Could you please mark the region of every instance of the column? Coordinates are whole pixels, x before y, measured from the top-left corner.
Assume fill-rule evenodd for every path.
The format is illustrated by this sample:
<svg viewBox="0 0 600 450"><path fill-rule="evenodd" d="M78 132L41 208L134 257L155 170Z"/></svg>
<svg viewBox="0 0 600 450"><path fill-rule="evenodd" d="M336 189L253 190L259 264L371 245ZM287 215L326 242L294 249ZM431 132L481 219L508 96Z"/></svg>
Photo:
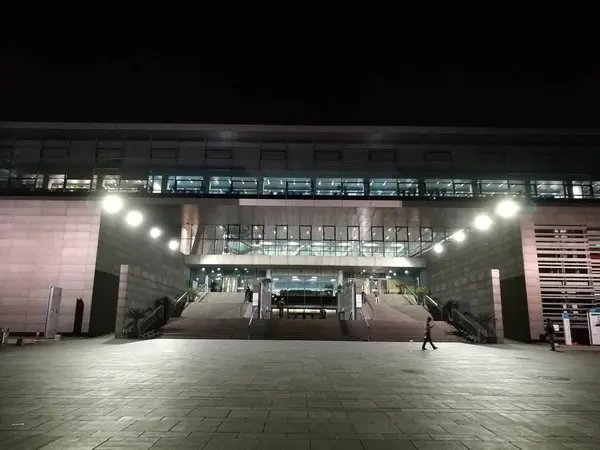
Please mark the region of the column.
<svg viewBox="0 0 600 450"><path fill-rule="evenodd" d="M337 283L337 284L336 288L340 286L343 286L343 270L338 270Z"/></svg>
<svg viewBox="0 0 600 450"><path fill-rule="evenodd" d="M504 343L504 332L503 317L501 297L500 278L499 269L491 269L492 292L493 306L493 310L496 321L494 325L498 344Z"/></svg>

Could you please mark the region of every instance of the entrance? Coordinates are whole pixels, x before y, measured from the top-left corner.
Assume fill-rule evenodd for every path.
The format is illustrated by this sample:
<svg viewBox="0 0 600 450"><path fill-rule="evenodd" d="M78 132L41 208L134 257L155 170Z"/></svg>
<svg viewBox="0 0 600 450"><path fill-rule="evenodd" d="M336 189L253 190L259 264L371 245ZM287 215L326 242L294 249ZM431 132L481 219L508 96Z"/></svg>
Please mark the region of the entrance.
<svg viewBox="0 0 600 450"><path fill-rule="evenodd" d="M277 269L272 271L272 282L271 289L273 296L273 303L276 304L280 299L289 307L318 308L335 308L337 304L337 271L332 270L306 269Z"/></svg>

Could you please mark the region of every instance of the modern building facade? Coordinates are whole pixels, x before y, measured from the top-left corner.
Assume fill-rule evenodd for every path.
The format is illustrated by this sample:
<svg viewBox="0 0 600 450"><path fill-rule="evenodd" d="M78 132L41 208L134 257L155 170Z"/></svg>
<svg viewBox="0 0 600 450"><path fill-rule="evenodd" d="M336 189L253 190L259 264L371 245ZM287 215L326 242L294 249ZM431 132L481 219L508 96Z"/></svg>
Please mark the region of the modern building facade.
<svg viewBox="0 0 600 450"><path fill-rule="evenodd" d="M12 123L0 123L0 323L19 331L36 332L43 324L49 286L63 286L64 307L59 331L71 331L76 299L81 298L86 306L83 331L92 334L107 331L116 307L122 269L136 272L141 281L139 297L186 288L189 283L208 282L214 290L239 291L263 278L271 278L273 289L330 293L351 279L362 290L394 291L403 281L428 287L434 299L458 301L461 309L474 314L494 313L506 336L526 341L540 339L546 317L559 323L564 309L570 311L575 337L583 342L588 337L584 311L599 304L600 206L599 131L565 131L481 129L130 124ZM126 204L123 214L134 209L144 213L141 227L128 227L122 216L103 213L101 203L107 195L117 195ZM517 214L497 214L499 202L509 199L517 203ZM158 239L148 236L151 225L164 231ZM169 250L167 242L175 237L180 245L177 251Z"/></svg>

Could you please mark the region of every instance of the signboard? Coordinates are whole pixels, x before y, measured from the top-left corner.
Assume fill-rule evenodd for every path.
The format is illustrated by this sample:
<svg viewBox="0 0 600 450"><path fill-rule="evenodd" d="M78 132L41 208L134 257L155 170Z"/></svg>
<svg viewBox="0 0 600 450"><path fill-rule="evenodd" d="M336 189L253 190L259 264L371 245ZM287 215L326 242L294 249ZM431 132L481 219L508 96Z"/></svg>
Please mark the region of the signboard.
<svg viewBox="0 0 600 450"><path fill-rule="evenodd" d="M62 288L58 287L51 287L50 289L48 303L46 320L44 334L44 338L49 339L54 339L57 332L60 306L62 294Z"/></svg>
<svg viewBox="0 0 600 450"><path fill-rule="evenodd" d="M588 312L588 324L590 336L590 345L600 345L600 307L595 309Z"/></svg>
<svg viewBox="0 0 600 450"><path fill-rule="evenodd" d="M259 305L259 293L253 293L252 296L252 304L254 307L258 307Z"/></svg>
<svg viewBox="0 0 600 450"><path fill-rule="evenodd" d="M362 292L361 294L357 294L355 295L356 303L356 307L358 308L362 308Z"/></svg>

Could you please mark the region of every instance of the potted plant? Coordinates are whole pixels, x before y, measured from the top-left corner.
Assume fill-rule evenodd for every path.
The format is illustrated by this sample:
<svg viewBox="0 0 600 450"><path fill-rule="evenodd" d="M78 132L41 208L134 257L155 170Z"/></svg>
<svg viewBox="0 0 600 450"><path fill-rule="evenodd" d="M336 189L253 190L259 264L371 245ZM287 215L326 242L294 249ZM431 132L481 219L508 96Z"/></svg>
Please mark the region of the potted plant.
<svg viewBox="0 0 600 450"><path fill-rule="evenodd" d="M197 290L192 287L191 287L187 289L187 298L188 302L193 302L195 299L197 295Z"/></svg>
<svg viewBox="0 0 600 450"><path fill-rule="evenodd" d="M420 306L424 304L427 293L427 289L425 287L419 286L414 289L414 293L416 297L417 302Z"/></svg>

